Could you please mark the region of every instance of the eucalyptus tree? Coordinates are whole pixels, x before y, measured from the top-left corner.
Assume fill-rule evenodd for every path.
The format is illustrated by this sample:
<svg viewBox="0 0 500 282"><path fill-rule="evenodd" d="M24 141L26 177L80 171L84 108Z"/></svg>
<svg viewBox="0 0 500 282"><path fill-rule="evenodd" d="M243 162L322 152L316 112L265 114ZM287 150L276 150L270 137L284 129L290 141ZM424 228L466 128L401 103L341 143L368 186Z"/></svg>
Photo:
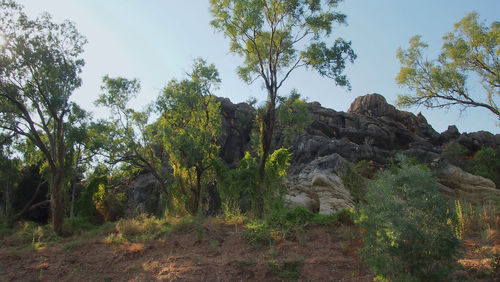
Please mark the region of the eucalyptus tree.
<svg viewBox="0 0 500 282"><path fill-rule="evenodd" d="M398 96L398 105L408 107L414 105L423 105L429 108L442 108L452 106L458 106L464 109L472 107L478 107L488 110L495 115L500 123L500 21L493 22L489 27L479 21L479 15L473 11L455 24L454 31L443 35L443 44L441 53L436 60L429 60L424 57L424 49L429 46L422 41L420 36L415 36L410 39L410 45L408 49L404 50L400 48L397 52L397 56L401 63L401 68L396 80L399 85L412 91L408 94ZM474 82L476 78L480 80L484 91L470 91L477 88L471 87L470 82Z"/></svg>
<svg viewBox="0 0 500 282"><path fill-rule="evenodd" d="M74 90L81 85L80 72L85 63L81 57L86 40L77 30L74 24L68 21L61 23L54 23L50 15L45 13L34 19L28 18L20 5L8 0L1 0L0 5L0 35L5 39L0 48L0 128L5 131L12 132L29 139L43 154L48 166L51 201L51 212L54 231L62 234L63 214L63 205L61 195L65 171L66 152L65 135L65 122L73 105L69 99Z"/></svg>
<svg viewBox="0 0 500 282"><path fill-rule="evenodd" d="M202 206L202 202L206 191L205 186L208 171L214 168L214 161L219 157L219 150L218 139L222 132L222 123L219 105L213 93L220 83L219 73L213 64L208 65L204 60L198 59L194 61L193 69L188 78L179 81L171 80L156 101L156 107L161 115L158 121L158 128L161 135L164 148L169 155L170 162L176 175L188 174L193 176L194 184L188 185L189 179L181 179L181 186L191 186L180 190L190 199L191 204L189 209L194 213L200 213Z"/></svg>
<svg viewBox="0 0 500 282"><path fill-rule="evenodd" d="M350 87L348 79L343 73L347 61L353 62L356 56L351 47L351 43L337 37L329 46L326 41L331 37L334 23L345 24L346 15L336 11L341 0L210 0L210 10L214 18L211 23L216 30L223 32L230 41L230 51L244 58L244 62L237 70L238 74L242 80L249 84L258 79L263 81L267 94L266 108L260 120L262 153L259 170L260 182L264 179L266 161L270 152L272 138L276 117L276 108L278 101L278 91L294 71L302 67L312 68L318 71L320 75L333 79L337 85Z"/></svg>
<svg viewBox="0 0 500 282"><path fill-rule="evenodd" d="M156 140L156 135L155 124L147 124L152 110L148 108L142 111L138 111L129 107L129 104L132 99L136 98L140 91L140 82L136 79L128 79L121 77L112 78L108 76L104 76L101 88L103 92L95 102L96 106L108 108L111 114L108 120L102 120L90 126L90 133L94 143L94 147L100 151L100 154L105 156L110 164L126 163L134 168L150 172L160 184L168 199L170 193L166 184L166 174L165 167L161 165L165 155Z"/></svg>

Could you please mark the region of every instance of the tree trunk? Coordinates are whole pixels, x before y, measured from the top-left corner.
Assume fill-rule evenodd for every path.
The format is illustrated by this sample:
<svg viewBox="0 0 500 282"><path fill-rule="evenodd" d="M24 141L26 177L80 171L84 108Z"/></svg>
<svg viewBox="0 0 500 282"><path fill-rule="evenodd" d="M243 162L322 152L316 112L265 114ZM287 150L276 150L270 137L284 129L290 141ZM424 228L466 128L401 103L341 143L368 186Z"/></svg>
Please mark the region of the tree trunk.
<svg viewBox="0 0 500 282"><path fill-rule="evenodd" d="M201 169L197 168L196 169L196 187L195 196L194 207L193 212L194 212L198 215L202 214L201 213L202 203L201 204L202 198L202 193L201 177L203 172Z"/></svg>
<svg viewBox="0 0 500 282"><path fill-rule="evenodd" d="M256 188L256 196L255 211L257 217L262 217L264 212L264 202L263 193L264 189L265 169L266 163L270 152L274 128L275 120L275 96L277 95L271 93L270 96L271 98L266 105L266 111L262 121L262 131L261 135L262 151L262 155L259 168L259 183Z"/></svg>
<svg viewBox="0 0 500 282"><path fill-rule="evenodd" d="M72 190L71 199L70 214L70 218L73 218L74 216L74 210L75 194L75 184L76 180L72 180L71 184Z"/></svg>
<svg viewBox="0 0 500 282"><path fill-rule="evenodd" d="M50 178L51 207L53 229L58 235L62 235L63 229L64 212L63 210L62 197L61 193L64 175L64 167L57 168L51 169Z"/></svg>

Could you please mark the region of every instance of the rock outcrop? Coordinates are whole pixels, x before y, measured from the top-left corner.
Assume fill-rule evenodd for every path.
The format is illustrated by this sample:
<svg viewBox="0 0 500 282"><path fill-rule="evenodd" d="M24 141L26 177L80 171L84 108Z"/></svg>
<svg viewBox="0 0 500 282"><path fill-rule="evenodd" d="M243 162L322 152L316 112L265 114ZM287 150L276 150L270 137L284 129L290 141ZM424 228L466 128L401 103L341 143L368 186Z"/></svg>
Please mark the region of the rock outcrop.
<svg viewBox="0 0 500 282"><path fill-rule="evenodd" d="M290 207L300 206L304 206L315 212L322 214L329 214L347 207L354 207L354 202L350 194L344 186L341 177L347 173L348 167L347 161L338 154L332 154L332 155L321 157L305 165L293 167L295 173L291 173L287 179L288 189L285 201Z"/></svg>
<svg viewBox="0 0 500 282"><path fill-rule="evenodd" d="M485 146L496 147L500 146L500 134L494 135L488 132L460 133L455 126L451 126L441 134L435 131L423 115L400 111L388 103L381 94L369 94L355 99L346 113L322 107L317 101L308 104L312 122L305 132L296 137L292 148L293 156L288 173L288 192L285 199L290 206L305 206L314 211L325 214L347 207L353 207L354 201L342 182L342 177L346 171L348 162L367 160L383 165L389 163L394 155L403 154L430 163L439 160L445 144L451 142L459 143L474 152ZM217 98L220 103L224 134L218 139L221 147L220 157L233 168L250 148L250 138L256 110L246 103L234 104L227 98ZM434 167L438 173L443 193L451 197L468 199L472 201L482 201L490 195L498 192L493 183L487 179L470 174L456 167L443 164ZM156 199L152 194L158 195L158 186L152 177L140 176L132 187L133 192L129 192L129 201L135 205L137 212L148 211L147 204ZM283 139L280 130L277 125L273 145L278 148Z"/></svg>
<svg viewBox="0 0 500 282"><path fill-rule="evenodd" d="M458 167L447 163L433 163L433 167L437 174L441 192L451 198L456 199L465 199L468 201L479 204L480 203L484 203L493 197L500 197L500 190L495 188L495 182L480 176L474 175L464 171Z"/></svg>

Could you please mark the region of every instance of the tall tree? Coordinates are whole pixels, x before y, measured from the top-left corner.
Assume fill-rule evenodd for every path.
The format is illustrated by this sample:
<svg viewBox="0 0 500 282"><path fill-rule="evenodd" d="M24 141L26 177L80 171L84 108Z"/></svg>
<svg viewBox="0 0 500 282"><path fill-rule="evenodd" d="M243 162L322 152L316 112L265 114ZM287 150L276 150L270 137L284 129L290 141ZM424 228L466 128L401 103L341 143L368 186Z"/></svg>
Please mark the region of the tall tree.
<svg viewBox="0 0 500 282"><path fill-rule="evenodd" d="M169 82L156 102L157 109L161 114L158 123L164 146L169 155L171 164L174 168L174 173L179 174L180 171L186 171L189 175L192 171L196 183L190 187L186 187L185 193L192 195L190 208L192 213L200 213L205 190L203 184L208 171L213 167L213 161L219 156L219 147L216 142L222 131L222 124L219 106L213 93L220 81L218 72L213 64L209 65L202 59L197 59L194 64L193 69L188 78L180 81L173 80Z"/></svg>
<svg viewBox="0 0 500 282"><path fill-rule="evenodd" d="M101 154L107 157L108 161L113 164L122 163L126 163L136 168L150 172L158 181L168 198L170 193L166 184L165 172L162 163L164 156L163 152L155 140L156 132L154 125L148 125L148 121L150 116L150 108L143 111L137 111L129 107L129 103L131 99L135 98L140 91L140 84L138 80L134 79L130 80L122 77L112 78L105 75L101 88L103 92L95 102L97 106L105 107L110 110L111 116L108 121L101 120L91 126L91 133L98 145Z"/></svg>
<svg viewBox="0 0 500 282"><path fill-rule="evenodd" d="M79 75L84 64L80 56L83 51L82 47L86 42L85 38L80 35L73 23L66 21L60 24L54 23L49 14L43 14L35 19L28 19L21 6L12 1L2 0L0 4L0 35L5 38L5 43L0 48L0 128L30 139L34 145L38 147L43 154L48 164L52 219L54 231L62 234L63 214L63 206L61 196L63 184L66 153L65 140L65 121L72 108L69 98L73 91L80 86L81 82Z"/></svg>
<svg viewBox="0 0 500 282"><path fill-rule="evenodd" d="M421 41L421 36L414 36L409 40L410 45L407 50L399 49L397 56L401 63L401 68L396 80L399 85L408 89L412 93L398 96L398 105L408 107L414 105L423 105L430 108L442 108L456 105L464 109L471 107L478 107L486 109L493 113L500 120L500 22L494 22L488 27L479 22L479 14L472 12L455 24L454 32L447 33L443 37L443 44L441 53L436 60L428 60L423 57L424 49L429 46ZM476 78L480 78L484 91L479 94L470 91L470 80L474 81Z"/></svg>
<svg viewBox="0 0 500 282"><path fill-rule="evenodd" d="M262 154L259 168L260 182L264 179L266 161L270 152L272 139L276 116L276 109L279 90L294 70L303 67L310 67L318 71L320 75L332 78L337 85L351 87L346 77L343 73L346 61L353 62L356 56L351 48L351 44L338 37L329 48L324 40L330 37L334 23L345 24L346 15L335 11L340 0L210 0L211 6L210 10L214 18L211 23L214 28L224 33L230 41L230 51L245 58L243 64L237 70L240 78L249 84L260 78L264 83L268 95L264 115L260 118Z"/></svg>

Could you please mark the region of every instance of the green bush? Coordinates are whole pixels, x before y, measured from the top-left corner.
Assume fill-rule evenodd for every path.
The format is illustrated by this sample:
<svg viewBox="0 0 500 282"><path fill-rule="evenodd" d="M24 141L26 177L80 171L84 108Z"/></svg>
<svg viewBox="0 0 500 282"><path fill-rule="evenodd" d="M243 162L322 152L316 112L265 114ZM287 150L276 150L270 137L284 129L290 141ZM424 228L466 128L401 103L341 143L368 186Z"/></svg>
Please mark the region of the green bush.
<svg viewBox="0 0 500 282"><path fill-rule="evenodd" d="M452 142L450 142L444 146L444 150L442 154L442 157L448 161L450 163L463 169L468 170L469 166L469 163L467 159L470 153L468 149L464 146L458 143Z"/></svg>
<svg viewBox="0 0 500 282"><path fill-rule="evenodd" d="M361 251L361 256L368 267L379 277L393 281L445 281L455 266L459 242L451 226L450 221L456 222L456 216L439 193L437 180L428 169L421 165L410 165L407 159L398 156L399 165L380 174L376 181L370 185L366 198L366 204L362 204L359 208L357 222L362 229L362 235L363 245Z"/></svg>
<svg viewBox="0 0 500 282"><path fill-rule="evenodd" d="M220 194L223 206L235 209L241 209L242 212L255 211L258 196L263 199L265 211L268 212L276 203L280 203L284 194L284 182L291 154L287 149L282 148L273 152L269 157L266 164L265 176L260 194L255 193L259 184L258 165L257 159L247 152L236 168L230 170L226 165L221 162L216 163L216 169L218 184L218 190ZM229 211L233 213L238 213L235 211Z"/></svg>
<svg viewBox="0 0 500 282"><path fill-rule="evenodd" d="M472 160L473 161L474 173L476 174L492 180L496 185L497 189L500 189L500 148L496 149L489 147L484 147L477 152L474 156Z"/></svg>
<svg viewBox="0 0 500 282"><path fill-rule="evenodd" d="M276 204L263 219L254 219L247 223L243 232L243 236L250 243L255 246L266 245L271 244L277 240L297 240L299 236L305 233L306 227L311 224L318 224L322 225L335 224L352 224L352 211L345 209L331 215L322 215L314 213L304 207L298 207L292 210L281 204Z"/></svg>
<svg viewBox="0 0 500 282"><path fill-rule="evenodd" d="M49 243L60 241L60 237L54 232L51 224L44 225L40 225L34 222L17 222L14 231L10 235L5 237L2 241L2 245L15 246L23 246L30 245L36 249L44 247Z"/></svg>
<svg viewBox="0 0 500 282"><path fill-rule="evenodd" d="M359 203L359 202L363 201L366 193L369 181L368 176L375 172L371 172L372 169L370 165L367 161L361 161L356 164L349 163L348 171L342 178L344 185L353 197L354 201Z"/></svg>

